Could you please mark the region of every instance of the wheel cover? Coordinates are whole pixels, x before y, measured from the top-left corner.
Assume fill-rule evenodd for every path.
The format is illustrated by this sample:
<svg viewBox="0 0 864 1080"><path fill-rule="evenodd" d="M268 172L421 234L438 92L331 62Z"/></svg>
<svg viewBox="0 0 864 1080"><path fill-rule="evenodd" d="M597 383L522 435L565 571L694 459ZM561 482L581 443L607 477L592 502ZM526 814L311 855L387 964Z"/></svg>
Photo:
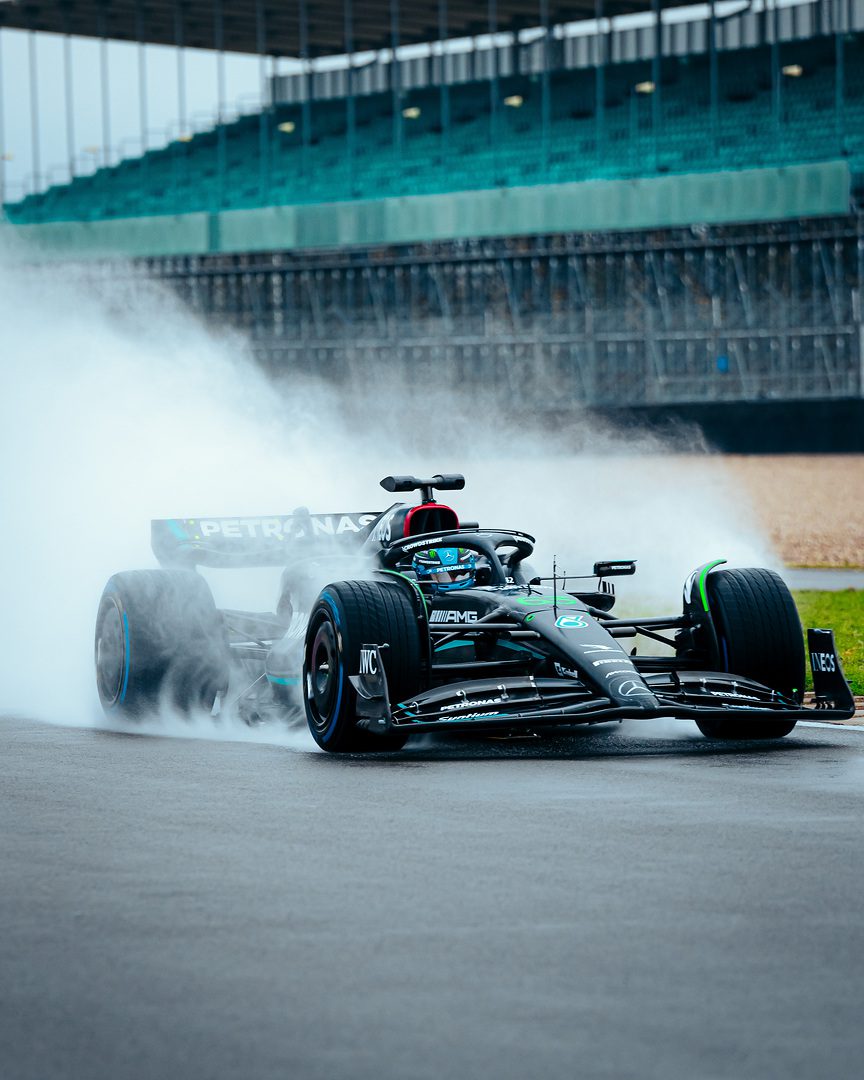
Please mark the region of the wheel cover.
<svg viewBox="0 0 864 1080"><path fill-rule="evenodd" d="M115 705L121 696L126 668L126 636L120 610L115 600L110 599L100 620L96 641L96 668L98 693L103 704L108 707Z"/></svg>
<svg viewBox="0 0 864 1080"><path fill-rule="evenodd" d="M307 697L310 715L316 731L323 734L327 732L336 718L341 700L341 665L335 628L326 614L322 614L307 657Z"/></svg>

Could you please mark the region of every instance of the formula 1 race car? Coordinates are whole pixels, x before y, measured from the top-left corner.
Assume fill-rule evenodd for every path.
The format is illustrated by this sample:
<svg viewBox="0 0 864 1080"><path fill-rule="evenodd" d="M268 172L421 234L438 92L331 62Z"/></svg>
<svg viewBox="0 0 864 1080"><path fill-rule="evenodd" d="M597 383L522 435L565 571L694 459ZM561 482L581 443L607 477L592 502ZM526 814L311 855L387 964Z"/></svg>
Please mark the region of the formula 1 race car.
<svg viewBox="0 0 864 1080"><path fill-rule="evenodd" d="M803 718L836 719L853 716L854 704L830 630L807 630L817 709L803 708L806 648L794 601L779 575L764 569L720 569L725 560L710 561L692 573L684 586L683 611L664 617L615 618L613 577L635 573L633 560L599 561L585 579L538 576L528 563L535 541L527 533L460 522L454 509L435 501L434 491L463 489L461 475L437 475L429 479L390 475L380 482L387 492L421 491L420 505L396 503L383 512L313 515L304 509L283 517L157 520L152 523L152 547L163 569L122 572L109 579L100 602L96 630L96 673L100 701L108 714L136 720L165 707L178 711L235 712L248 723L304 715L316 743L330 753L400 749L413 732L515 730L666 717L692 719L708 738L773 739L785 736ZM198 567L283 567L274 612L218 610ZM636 638L661 645L650 655L628 648Z"/></svg>

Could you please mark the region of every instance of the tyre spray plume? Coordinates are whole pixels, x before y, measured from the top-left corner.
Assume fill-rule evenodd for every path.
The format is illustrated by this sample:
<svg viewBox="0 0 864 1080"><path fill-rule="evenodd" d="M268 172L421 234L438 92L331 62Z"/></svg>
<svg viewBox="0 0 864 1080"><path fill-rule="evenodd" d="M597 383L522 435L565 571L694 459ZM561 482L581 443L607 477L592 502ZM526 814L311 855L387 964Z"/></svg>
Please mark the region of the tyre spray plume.
<svg viewBox="0 0 864 1080"><path fill-rule="evenodd" d="M440 364L435 374L347 364L336 379L283 372L275 382L255 364L243 339L224 327L205 324L184 309L168 288L119 263L92 269L11 267L0 260L0 322L3 346L0 373L0 564L3 621L0 630L0 714L15 713L65 723L101 723L93 672L93 626L101 589L113 572L156 565L148 544L150 518L287 514L302 504L319 513L384 510L391 500L377 485L387 473L465 472L468 483L452 504L461 516L485 526L525 529L540 540L532 565L546 573L556 551L571 572L587 572L596 558L639 558L639 574L627 582L623 602L678 608L682 580L694 565L719 554L740 565L775 565L746 506L716 468L705 473L705 449L697 435L684 431L671 443L597 424L556 397L556 383L539 369L515 371L480 393L465 394L457 364ZM209 573L218 605L263 611L275 609L279 570Z"/></svg>

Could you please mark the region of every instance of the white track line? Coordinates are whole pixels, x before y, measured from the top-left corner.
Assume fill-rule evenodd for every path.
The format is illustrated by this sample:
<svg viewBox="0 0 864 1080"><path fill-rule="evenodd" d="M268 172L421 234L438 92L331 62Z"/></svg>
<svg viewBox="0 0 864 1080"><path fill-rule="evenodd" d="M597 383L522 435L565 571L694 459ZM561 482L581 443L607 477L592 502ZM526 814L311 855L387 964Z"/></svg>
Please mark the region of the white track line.
<svg viewBox="0 0 864 1080"><path fill-rule="evenodd" d="M864 725L853 725L811 721L799 721L797 726L804 726L814 728L819 728L835 730L860 731L864 731Z"/></svg>

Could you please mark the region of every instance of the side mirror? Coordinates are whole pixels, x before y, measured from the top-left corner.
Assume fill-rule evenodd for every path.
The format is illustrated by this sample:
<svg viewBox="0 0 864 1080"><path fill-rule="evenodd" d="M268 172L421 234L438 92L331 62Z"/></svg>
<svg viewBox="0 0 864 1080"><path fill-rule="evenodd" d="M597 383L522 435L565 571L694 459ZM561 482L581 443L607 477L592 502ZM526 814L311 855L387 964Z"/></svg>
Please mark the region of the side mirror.
<svg viewBox="0 0 864 1080"><path fill-rule="evenodd" d="M593 570L595 575L602 578L614 576L627 576L634 575L636 571L636 560L607 560L595 562Z"/></svg>

